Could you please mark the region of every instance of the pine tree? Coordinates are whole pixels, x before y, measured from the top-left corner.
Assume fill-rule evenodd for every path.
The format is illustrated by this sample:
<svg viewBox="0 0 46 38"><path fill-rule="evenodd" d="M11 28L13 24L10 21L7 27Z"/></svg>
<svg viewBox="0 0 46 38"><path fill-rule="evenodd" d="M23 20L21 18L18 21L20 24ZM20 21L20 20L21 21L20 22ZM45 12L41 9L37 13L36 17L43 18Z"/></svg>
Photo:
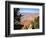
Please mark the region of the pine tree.
<svg viewBox="0 0 46 38"><path fill-rule="evenodd" d="M17 29L21 29L23 25L20 24L20 19L22 15L20 13L19 15L19 10L21 9L17 8L14 8L14 29L16 30Z"/></svg>

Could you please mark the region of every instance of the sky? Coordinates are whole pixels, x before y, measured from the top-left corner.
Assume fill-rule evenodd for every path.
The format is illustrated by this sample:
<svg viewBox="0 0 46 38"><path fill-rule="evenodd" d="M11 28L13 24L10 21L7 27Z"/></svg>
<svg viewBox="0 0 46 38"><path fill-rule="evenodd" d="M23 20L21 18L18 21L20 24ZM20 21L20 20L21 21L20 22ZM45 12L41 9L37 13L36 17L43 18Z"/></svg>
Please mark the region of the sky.
<svg viewBox="0 0 46 38"><path fill-rule="evenodd" d="M38 9L34 8L18 8L21 10L18 12L23 13L39 13L39 9L37 8Z"/></svg>

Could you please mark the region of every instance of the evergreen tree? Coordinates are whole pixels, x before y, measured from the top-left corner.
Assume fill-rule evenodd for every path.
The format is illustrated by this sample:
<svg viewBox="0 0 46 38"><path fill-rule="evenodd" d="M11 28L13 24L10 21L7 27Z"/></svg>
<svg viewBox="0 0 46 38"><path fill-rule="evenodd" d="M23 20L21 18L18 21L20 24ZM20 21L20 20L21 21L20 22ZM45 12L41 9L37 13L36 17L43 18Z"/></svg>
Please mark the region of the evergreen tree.
<svg viewBox="0 0 46 38"><path fill-rule="evenodd" d="M20 19L22 15L20 13L19 15L19 10L21 9L17 8L14 8L14 29L16 30L17 29L21 29L23 25L20 24Z"/></svg>

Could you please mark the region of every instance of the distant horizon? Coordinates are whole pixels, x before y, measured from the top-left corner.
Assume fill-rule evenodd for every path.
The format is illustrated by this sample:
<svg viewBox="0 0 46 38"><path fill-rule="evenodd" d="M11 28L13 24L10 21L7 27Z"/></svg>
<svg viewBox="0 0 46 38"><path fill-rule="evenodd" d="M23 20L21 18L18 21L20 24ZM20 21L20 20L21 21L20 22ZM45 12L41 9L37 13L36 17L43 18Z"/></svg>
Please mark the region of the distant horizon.
<svg viewBox="0 0 46 38"><path fill-rule="evenodd" d="M37 8L38 9L34 8L18 8L20 9L19 12L22 13L39 13L39 9Z"/></svg>
<svg viewBox="0 0 46 38"><path fill-rule="evenodd" d="M25 14L27 13L31 14L31 12L25 12ZM38 13L34 13L35 14L40 14ZM20 12L23 14L24 12ZM32 14L33 14L33 13L32 13Z"/></svg>
<svg viewBox="0 0 46 38"><path fill-rule="evenodd" d="M23 13L25 12L19 14L25 15L23 14L40 14L38 13Z"/></svg>

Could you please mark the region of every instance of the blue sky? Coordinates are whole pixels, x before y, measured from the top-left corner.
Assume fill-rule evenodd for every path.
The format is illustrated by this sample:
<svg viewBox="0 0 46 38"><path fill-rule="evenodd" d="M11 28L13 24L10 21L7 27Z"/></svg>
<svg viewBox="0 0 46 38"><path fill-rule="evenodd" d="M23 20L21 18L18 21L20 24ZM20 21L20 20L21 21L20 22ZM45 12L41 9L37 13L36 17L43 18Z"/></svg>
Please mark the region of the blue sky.
<svg viewBox="0 0 46 38"><path fill-rule="evenodd" d="M38 9L34 8L20 8L20 11L18 12L23 13L39 13L39 9L37 8Z"/></svg>

